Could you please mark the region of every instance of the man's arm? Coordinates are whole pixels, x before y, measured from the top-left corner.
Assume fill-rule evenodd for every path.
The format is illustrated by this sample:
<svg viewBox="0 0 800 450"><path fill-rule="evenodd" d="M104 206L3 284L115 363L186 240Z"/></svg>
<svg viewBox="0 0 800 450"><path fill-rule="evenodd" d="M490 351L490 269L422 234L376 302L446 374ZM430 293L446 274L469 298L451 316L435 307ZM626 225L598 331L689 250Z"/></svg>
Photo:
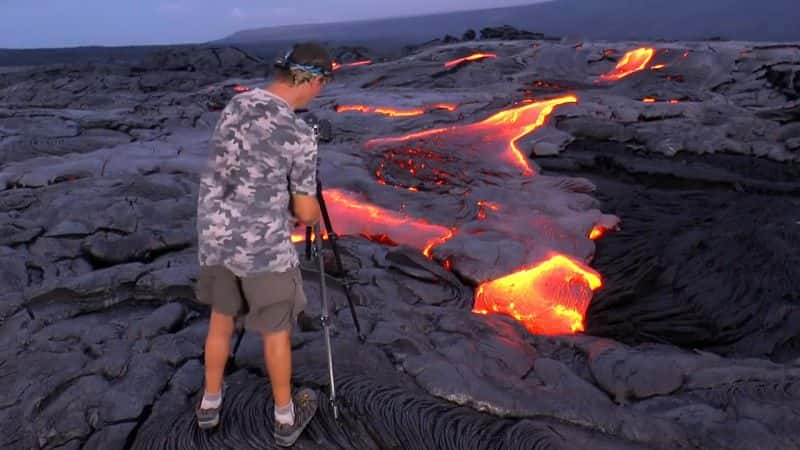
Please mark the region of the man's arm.
<svg viewBox="0 0 800 450"><path fill-rule="evenodd" d="M320 208L316 196L317 182L316 178L317 146L313 136L303 137L301 147L294 155L289 177L290 191L292 198L292 212L299 221L308 226L314 225L320 219Z"/></svg>

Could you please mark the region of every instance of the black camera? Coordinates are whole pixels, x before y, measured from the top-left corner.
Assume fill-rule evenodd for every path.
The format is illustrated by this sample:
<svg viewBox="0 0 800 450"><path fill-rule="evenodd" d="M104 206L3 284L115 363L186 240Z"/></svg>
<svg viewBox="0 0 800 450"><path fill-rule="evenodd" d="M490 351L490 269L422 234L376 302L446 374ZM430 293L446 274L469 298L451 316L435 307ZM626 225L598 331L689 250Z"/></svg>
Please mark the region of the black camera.
<svg viewBox="0 0 800 450"><path fill-rule="evenodd" d="M332 124L327 120L318 118L312 113L309 112L302 116L304 121L310 125L314 131L316 141L319 142L327 143L332 141Z"/></svg>

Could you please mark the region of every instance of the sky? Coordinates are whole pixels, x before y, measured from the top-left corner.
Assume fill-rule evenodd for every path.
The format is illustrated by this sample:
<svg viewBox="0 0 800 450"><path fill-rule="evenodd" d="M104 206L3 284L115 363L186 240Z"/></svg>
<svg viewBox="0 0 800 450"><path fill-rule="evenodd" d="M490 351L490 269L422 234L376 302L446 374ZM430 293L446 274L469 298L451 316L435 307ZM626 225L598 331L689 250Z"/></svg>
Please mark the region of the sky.
<svg viewBox="0 0 800 450"><path fill-rule="evenodd" d="M98 45L108 46L191 43L215 40L244 29L292 24L329 22L412 15L450 11L508 6L535 3L542 0L396 0L392 2L384 0L0 0L0 48L41 48Z"/></svg>

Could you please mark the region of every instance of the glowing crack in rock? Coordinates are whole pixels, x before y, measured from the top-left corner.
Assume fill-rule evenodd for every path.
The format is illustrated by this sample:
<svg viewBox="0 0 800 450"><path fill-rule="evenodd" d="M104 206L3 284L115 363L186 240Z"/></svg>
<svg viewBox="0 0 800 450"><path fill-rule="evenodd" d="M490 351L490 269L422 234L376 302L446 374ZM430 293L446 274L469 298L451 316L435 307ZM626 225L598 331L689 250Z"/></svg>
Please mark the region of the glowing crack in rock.
<svg viewBox="0 0 800 450"><path fill-rule="evenodd" d="M466 62L470 62L484 59L489 58L497 58L496 54L488 53L475 53L466 57L460 58L446 62L443 67L449 68Z"/></svg>
<svg viewBox="0 0 800 450"><path fill-rule="evenodd" d="M644 70L653 58L655 51L653 48L640 48L626 53L613 70L600 76L603 80L612 81L619 80L637 72Z"/></svg>
<svg viewBox="0 0 800 450"><path fill-rule="evenodd" d="M500 156L506 161L522 169L522 175L530 176L534 174L527 159L516 143L521 138L542 126L557 106L578 102L577 96L568 95L549 100L537 101L496 113L483 121L467 125L433 129L397 137L378 138L368 141L365 146L369 147L380 144L402 142L436 136L440 139L449 138L462 141L466 137L482 143L484 147L491 147L499 145L506 150Z"/></svg>
<svg viewBox="0 0 800 450"><path fill-rule="evenodd" d="M386 107L375 107L364 105L340 105L336 107L336 111L340 113L349 112L356 112L380 114L391 117L405 117L418 116L423 114L427 111L438 109L444 109L450 111L454 111L457 107L456 105L446 104L436 104L424 108L404 109L397 109Z"/></svg>
<svg viewBox="0 0 800 450"><path fill-rule="evenodd" d="M480 221L486 218L486 210L487 208L493 211L497 211L500 210L499 205L490 202L482 201L477 201L478 210L477 217Z"/></svg>
<svg viewBox="0 0 800 450"><path fill-rule="evenodd" d="M482 284L477 288L473 312L480 314L498 313L508 315L519 321L530 331L537 334L561 334L572 333L583 330L583 320L594 290L602 286L602 280L596 272L563 255L554 255L539 264Z"/></svg>

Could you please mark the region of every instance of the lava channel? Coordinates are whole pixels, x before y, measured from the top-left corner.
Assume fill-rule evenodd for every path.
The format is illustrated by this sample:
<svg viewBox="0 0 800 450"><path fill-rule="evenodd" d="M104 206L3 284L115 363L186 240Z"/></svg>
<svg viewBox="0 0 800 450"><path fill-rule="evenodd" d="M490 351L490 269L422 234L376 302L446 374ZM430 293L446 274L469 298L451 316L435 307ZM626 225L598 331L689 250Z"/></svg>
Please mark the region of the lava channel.
<svg viewBox="0 0 800 450"><path fill-rule="evenodd" d="M330 218L336 232L343 235L361 235L367 238L384 244L397 245L406 245L419 250L428 256L432 248L453 236L453 231L443 226L432 224L424 220L410 217L360 200L354 195L338 189L325 189L323 195ZM303 242L305 238L305 228L295 230L292 234L292 242Z"/></svg>
<svg viewBox="0 0 800 450"><path fill-rule="evenodd" d="M385 107L375 107L364 105L340 105L336 107L336 111L340 113L347 112L355 112L379 114L391 117L407 117L423 115L425 112L438 109L444 109L450 111L454 111L457 107L456 105L440 103L428 106L423 108L403 109L397 109Z"/></svg>
<svg viewBox="0 0 800 450"><path fill-rule="evenodd" d="M337 62L334 61L332 64L332 70L335 71L345 67L355 67L359 66L368 65L372 63L372 60L361 60L363 61L358 61L349 63L341 64Z"/></svg>
<svg viewBox="0 0 800 450"><path fill-rule="evenodd" d="M524 325L531 333L552 335L574 333L583 330L585 314L595 290L602 286L602 280L597 273L563 255L555 255L536 265L482 284L476 290L473 312L480 314L496 313L509 315Z"/></svg>
<svg viewBox="0 0 800 450"><path fill-rule="evenodd" d="M542 126L556 107L565 104L578 102L577 96L568 95L553 99L534 102L499 112L480 122L467 125L433 129L396 137L378 138L367 141L366 146L369 147L380 144L402 142L436 136L438 145L441 140L448 139L452 140L457 148L461 148L465 137L481 143L481 147L499 147L503 149L501 156L503 160L520 168L523 175L533 175L533 170L523 152L517 147L516 142L521 138Z"/></svg>
<svg viewBox="0 0 800 450"><path fill-rule="evenodd" d="M613 81L619 80L637 72L644 70L651 61L656 50L652 48L640 48L627 52L612 71L601 75L602 80Z"/></svg>
<svg viewBox="0 0 800 450"><path fill-rule="evenodd" d="M460 58L453 60L444 63L444 67L448 68L459 65L463 63L476 61L489 58L497 58L496 54L488 53L475 53L466 57Z"/></svg>

